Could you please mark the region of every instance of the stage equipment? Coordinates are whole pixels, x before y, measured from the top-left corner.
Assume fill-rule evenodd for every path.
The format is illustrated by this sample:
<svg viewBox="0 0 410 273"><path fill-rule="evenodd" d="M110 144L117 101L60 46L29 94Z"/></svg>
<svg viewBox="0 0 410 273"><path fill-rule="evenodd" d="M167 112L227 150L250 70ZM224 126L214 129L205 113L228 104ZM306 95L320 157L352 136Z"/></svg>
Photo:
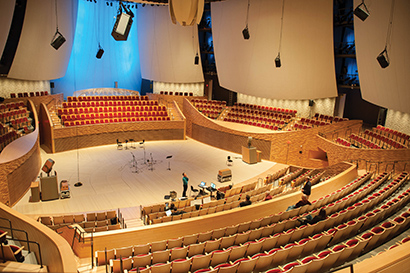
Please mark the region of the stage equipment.
<svg viewBox="0 0 410 273"><path fill-rule="evenodd" d="M387 52L387 48L389 44L390 47L390 40L391 36L393 19L394 11L395 0L392 0L390 14L389 22L386 39L384 50L376 57L378 58L376 58L382 68L385 68L389 66L390 62Z"/></svg>
<svg viewBox="0 0 410 273"><path fill-rule="evenodd" d="M49 175L50 171L51 173L52 168L55 163L52 159L48 159L44 164L42 168L42 172L43 171L47 174Z"/></svg>
<svg viewBox="0 0 410 273"><path fill-rule="evenodd" d="M249 149L252 145L251 146L252 141L252 137L250 135L248 138L247 144Z"/></svg>
<svg viewBox="0 0 410 273"><path fill-rule="evenodd" d="M104 51L100 45L99 43L99 48L97 53L96 56L97 59L101 59L104 52Z"/></svg>
<svg viewBox="0 0 410 273"><path fill-rule="evenodd" d="M117 144L117 150L122 150L123 148L122 141L121 143L118 139L116 140Z"/></svg>
<svg viewBox="0 0 410 273"><path fill-rule="evenodd" d="M279 43L278 54L274 61L275 63L275 67L280 68L281 66L281 61L280 57L281 47L282 40L283 26L284 8L285 0L283 0L282 3L282 10L281 19L280 34Z"/></svg>
<svg viewBox="0 0 410 273"><path fill-rule="evenodd" d="M354 11L354 15L355 15L360 19L363 21L365 21L369 15L370 14L364 2L364 0L362 0L362 3L357 6Z"/></svg>
<svg viewBox="0 0 410 273"><path fill-rule="evenodd" d="M136 148L135 144L135 140L133 139L129 139L130 144L130 148L135 149Z"/></svg>
<svg viewBox="0 0 410 273"><path fill-rule="evenodd" d="M117 41L123 41L127 40L133 20L134 15L132 11L129 9L120 1L119 8L117 14L115 23L111 34L113 38ZM123 11L124 8L125 14Z"/></svg>
<svg viewBox="0 0 410 273"><path fill-rule="evenodd" d="M230 181L232 178L232 173L230 169L221 169L223 170L219 170L217 177L217 179L219 182L223 182Z"/></svg>
<svg viewBox="0 0 410 273"><path fill-rule="evenodd" d="M387 50L385 49L377 56L377 60L382 68L384 68L388 67L390 62L389 63L389 58L387 52Z"/></svg>
<svg viewBox="0 0 410 273"><path fill-rule="evenodd" d="M309 104L308 102L309 107L312 107L314 104L314 100L309 100Z"/></svg>
<svg viewBox="0 0 410 273"><path fill-rule="evenodd" d="M170 155L165 158L168 159L168 166L167 170L171 170L170 164L170 160L172 157L172 155Z"/></svg>
<svg viewBox="0 0 410 273"><path fill-rule="evenodd" d="M52 39L50 44L54 49L58 50L61 46L66 40L64 36L59 32L58 27L58 21L57 4L57 0L55 0L55 5L56 23L56 31Z"/></svg>
<svg viewBox="0 0 410 273"><path fill-rule="evenodd" d="M132 157L131 166L132 168L136 168L131 172L135 173L139 173L137 162L137 161L133 153L131 152Z"/></svg>
<svg viewBox="0 0 410 273"><path fill-rule="evenodd" d="M231 157L232 156L227 156L227 161L226 162L227 166L232 166L233 165L233 161Z"/></svg>
<svg viewBox="0 0 410 273"><path fill-rule="evenodd" d="M249 12L250 6L250 0L248 0L247 12L246 19L246 25L242 32L244 39L246 40L250 39L250 35L248 27Z"/></svg>
<svg viewBox="0 0 410 273"><path fill-rule="evenodd" d="M143 140L143 141L139 143L140 147L141 148L145 148L145 144L144 146L145 142L145 140Z"/></svg>
<svg viewBox="0 0 410 273"><path fill-rule="evenodd" d="M126 145L125 146L126 151L128 148L128 139L126 139L125 142Z"/></svg>

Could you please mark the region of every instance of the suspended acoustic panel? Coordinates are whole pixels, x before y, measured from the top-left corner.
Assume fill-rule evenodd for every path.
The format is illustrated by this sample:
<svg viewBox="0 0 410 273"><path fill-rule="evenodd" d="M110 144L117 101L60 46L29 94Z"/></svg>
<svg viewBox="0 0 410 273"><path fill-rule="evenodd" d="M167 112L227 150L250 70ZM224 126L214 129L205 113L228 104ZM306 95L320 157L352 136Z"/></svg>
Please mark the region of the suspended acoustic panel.
<svg viewBox="0 0 410 273"><path fill-rule="evenodd" d="M181 26L191 26L197 24L201 21L204 5L204 0L169 0L169 9L171 20L175 25L177 21Z"/></svg>

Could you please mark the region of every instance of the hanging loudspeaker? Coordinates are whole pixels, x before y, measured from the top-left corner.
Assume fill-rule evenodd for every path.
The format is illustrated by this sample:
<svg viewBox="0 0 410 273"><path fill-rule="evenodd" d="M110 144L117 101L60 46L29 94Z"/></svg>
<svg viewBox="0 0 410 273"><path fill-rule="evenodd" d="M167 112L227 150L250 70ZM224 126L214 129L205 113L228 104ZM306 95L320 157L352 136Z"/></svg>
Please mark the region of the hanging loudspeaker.
<svg viewBox="0 0 410 273"><path fill-rule="evenodd" d="M247 26L246 28L245 26L245 29L243 29L242 33L245 40L248 40L250 37L249 31Z"/></svg>
<svg viewBox="0 0 410 273"><path fill-rule="evenodd" d="M275 59L275 66L277 67L281 67L281 61L279 56L278 55Z"/></svg>
<svg viewBox="0 0 410 273"><path fill-rule="evenodd" d="M96 56L97 59L101 59L102 56L104 52L105 51L101 48L100 48L97 53Z"/></svg>
<svg viewBox="0 0 410 273"><path fill-rule="evenodd" d="M354 14L360 19L363 21L367 20L366 19L369 15L369 14L366 9L364 3L361 3L359 6L358 5L354 11Z"/></svg>
<svg viewBox="0 0 410 273"><path fill-rule="evenodd" d="M382 68L385 68L389 66L389 61L387 53L387 50L382 51L377 57L377 60Z"/></svg>

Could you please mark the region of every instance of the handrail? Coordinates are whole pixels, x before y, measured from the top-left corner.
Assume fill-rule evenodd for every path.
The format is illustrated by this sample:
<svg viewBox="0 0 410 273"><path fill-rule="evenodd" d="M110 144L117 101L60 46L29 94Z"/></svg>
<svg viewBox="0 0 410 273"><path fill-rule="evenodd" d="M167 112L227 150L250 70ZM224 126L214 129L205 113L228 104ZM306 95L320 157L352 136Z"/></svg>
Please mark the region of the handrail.
<svg viewBox="0 0 410 273"><path fill-rule="evenodd" d="M12 224L10 219L6 218L0 217L1 220L7 220L9 223L11 232L11 236L14 237L13 234Z"/></svg>
<svg viewBox="0 0 410 273"><path fill-rule="evenodd" d="M40 268L43 268L42 258L40 244L38 242L26 240L19 239L15 238L11 238L13 241L26 242L28 246L29 249L29 244L32 243L37 245L39 253L40 263Z"/></svg>
<svg viewBox="0 0 410 273"><path fill-rule="evenodd" d="M24 232L26 236L26 241L28 241L28 233L26 231L18 229L16 229L0 226L0 228L9 229L10 229L11 233L11 237L14 238L13 234L13 230L15 231ZM28 244L28 252L32 252L30 250L30 246Z"/></svg>
<svg viewBox="0 0 410 273"><path fill-rule="evenodd" d="M345 265L337 268L333 270L329 271L329 273L337 272L343 269L350 267L350 272L353 273L354 273L354 271L353 264L351 263L346 265Z"/></svg>

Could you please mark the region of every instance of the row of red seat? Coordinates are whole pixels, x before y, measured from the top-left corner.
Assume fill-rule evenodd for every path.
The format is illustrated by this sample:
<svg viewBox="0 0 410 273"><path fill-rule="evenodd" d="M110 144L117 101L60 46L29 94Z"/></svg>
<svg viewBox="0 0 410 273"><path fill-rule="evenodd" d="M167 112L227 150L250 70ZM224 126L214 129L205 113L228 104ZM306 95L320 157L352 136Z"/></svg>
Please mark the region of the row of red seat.
<svg viewBox="0 0 410 273"><path fill-rule="evenodd" d="M134 106L158 106L158 101L152 100L141 100L143 101L135 100L121 100L115 101L109 100L111 101L92 101L70 102L63 102L62 107L65 108L94 107L115 107Z"/></svg>
<svg viewBox="0 0 410 273"><path fill-rule="evenodd" d="M1 150L7 145L19 137L16 131L14 130L12 130L0 136L0 144Z"/></svg>
<svg viewBox="0 0 410 273"><path fill-rule="evenodd" d="M347 118L335 117L328 115L327 115L316 113L315 112L314 119L331 123L334 122L346 121L349 119Z"/></svg>
<svg viewBox="0 0 410 273"><path fill-rule="evenodd" d="M336 143L340 144L344 146L349 147L351 146L351 143L346 140L342 138L338 137L336 140Z"/></svg>
<svg viewBox="0 0 410 273"><path fill-rule="evenodd" d="M28 109L22 108L21 109L8 111L1 113L0 111L0 121L4 123L8 122L12 119L14 119L22 117L28 117L29 115L29 114L27 110Z"/></svg>
<svg viewBox="0 0 410 273"><path fill-rule="evenodd" d="M369 148L374 149L381 149L381 147L375 143L360 136L355 134L351 134L349 137L350 139L354 141L362 144L362 148L363 146L363 145Z"/></svg>
<svg viewBox="0 0 410 273"><path fill-rule="evenodd" d="M314 126L322 126L331 124L329 122L321 121L313 119L305 118L301 118L302 125L303 124Z"/></svg>
<svg viewBox="0 0 410 273"><path fill-rule="evenodd" d="M128 96L120 95L118 96L77 96L79 97L73 96L68 96L67 98L67 102L71 102L94 101L122 101L149 100L148 96L140 96L130 95Z"/></svg>
<svg viewBox="0 0 410 273"><path fill-rule="evenodd" d="M175 92L175 95L173 91L160 91L160 94L163 95L168 95L183 96L193 96L193 92Z"/></svg>
<svg viewBox="0 0 410 273"><path fill-rule="evenodd" d="M63 122L68 121L82 120L103 119L123 118L142 117L167 117L167 112L165 111L157 111L145 112L139 111L141 112L121 112L99 113L76 114L61 115L61 119Z"/></svg>
<svg viewBox="0 0 410 273"><path fill-rule="evenodd" d="M263 117L259 116L255 116L243 114L228 113L228 118L232 117L233 119L237 119L241 120L242 119L250 121L262 122L267 123L275 123L281 125L283 125L289 120L285 117L282 121L279 117L279 120L272 118Z"/></svg>
<svg viewBox="0 0 410 273"><path fill-rule="evenodd" d="M271 118L277 118L286 120L288 122L292 119L292 115L286 114L288 115L275 112L270 112L257 110L241 109L235 108L231 108L230 112L227 114L231 113L233 115L239 115L237 116L243 115L247 115L264 117Z"/></svg>
<svg viewBox="0 0 410 273"><path fill-rule="evenodd" d="M402 149L407 147L399 142L389 137L381 135L376 132L372 132L368 130L365 130L364 132L364 136L368 138L373 138L370 140L376 143L378 142L378 146L379 145L383 147L386 145L391 148Z"/></svg>
<svg viewBox="0 0 410 273"><path fill-rule="evenodd" d="M294 129L299 130L311 129L312 127L310 126L301 124L295 123L293 127Z"/></svg>
<svg viewBox="0 0 410 273"><path fill-rule="evenodd" d="M391 129L387 127L381 126L383 125L379 125L373 130L375 130L381 134L397 140L400 139L404 144L410 140L410 135L407 134L396 130Z"/></svg>
<svg viewBox="0 0 410 273"><path fill-rule="evenodd" d="M194 105L198 104L202 104L213 105L218 106L216 105L226 106L226 101L211 100L203 99L192 99L191 101Z"/></svg>
<svg viewBox="0 0 410 273"><path fill-rule="evenodd" d="M289 115L295 116L297 112L297 110L288 109L276 107L266 106L250 104L240 103L235 103L234 108L235 106L239 107L253 109L269 111L282 113L287 114L291 114Z"/></svg>
<svg viewBox="0 0 410 273"><path fill-rule="evenodd" d="M17 109L25 107L25 103L22 101L18 101L20 102L16 102L2 103L0 105L0 112L2 112Z"/></svg>
<svg viewBox="0 0 410 273"><path fill-rule="evenodd" d="M170 117L168 116L164 117L158 116L160 117L132 117L122 118L102 119L81 120L69 121L65 121L63 125L68 127L70 126L87 125L102 124L115 123L128 122L149 121L169 121Z"/></svg>
<svg viewBox="0 0 410 273"><path fill-rule="evenodd" d="M21 92L17 93L17 96L16 95L16 93L12 93L11 92L10 97L13 98L19 97L17 98L28 97L44 96L48 95L48 91L38 91L34 92Z"/></svg>
<svg viewBox="0 0 410 273"><path fill-rule="evenodd" d="M147 112L166 111L166 107L164 106L120 106L116 107L95 107L73 108L63 108L58 109L58 114L59 116L63 115L76 114L101 113L105 113L126 112L142 112L146 111Z"/></svg>

